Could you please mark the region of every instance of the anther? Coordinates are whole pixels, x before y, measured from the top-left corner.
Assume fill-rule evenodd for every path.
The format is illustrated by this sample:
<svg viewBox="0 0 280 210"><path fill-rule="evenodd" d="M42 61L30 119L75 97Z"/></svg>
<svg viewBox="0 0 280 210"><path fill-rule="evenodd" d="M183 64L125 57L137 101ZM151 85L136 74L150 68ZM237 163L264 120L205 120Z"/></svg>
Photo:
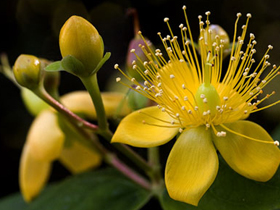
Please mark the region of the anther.
<svg viewBox="0 0 280 210"><path fill-rule="evenodd" d="M275 140L277 141L274 141L274 145L279 146L279 141Z"/></svg>
<svg viewBox="0 0 280 210"><path fill-rule="evenodd" d="M201 99L204 99L205 97L204 93L203 95L202 93L200 96Z"/></svg>
<svg viewBox="0 0 280 210"><path fill-rule="evenodd" d="M119 78L118 76L116 79L116 82L120 82L121 80L120 76Z"/></svg>
<svg viewBox="0 0 280 210"><path fill-rule="evenodd" d="M237 13L237 16L238 18L242 16L242 14L241 13Z"/></svg>
<svg viewBox="0 0 280 210"><path fill-rule="evenodd" d="M207 103L207 98L204 98L203 101L203 103Z"/></svg>
<svg viewBox="0 0 280 210"><path fill-rule="evenodd" d="M114 67L116 69L118 69L119 65L117 64L115 64Z"/></svg>
<svg viewBox="0 0 280 210"><path fill-rule="evenodd" d="M130 52L133 53L135 52L135 49L131 49Z"/></svg>
<svg viewBox="0 0 280 210"><path fill-rule="evenodd" d="M269 59L270 56L267 54L266 56L265 54L265 59Z"/></svg>
<svg viewBox="0 0 280 210"><path fill-rule="evenodd" d="M167 16L165 19L164 17L164 22L168 22L169 20L169 18Z"/></svg>
<svg viewBox="0 0 280 210"><path fill-rule="evenodd" d="M175 77L172 73L170 76L171 79L174 79Z"/></svg>
<svg viewBox="0 0 280 210"><path fill-rule="evenodd" d="M249 13L248 12L246 16L249 18L251 18L253 16Z"/></svg>
<svg viewBox="0 0 280 210"><path fill-rule="evenodd" d="M252 33L250 33L250 37L251 39L255 39L255 35Z"/></svg>

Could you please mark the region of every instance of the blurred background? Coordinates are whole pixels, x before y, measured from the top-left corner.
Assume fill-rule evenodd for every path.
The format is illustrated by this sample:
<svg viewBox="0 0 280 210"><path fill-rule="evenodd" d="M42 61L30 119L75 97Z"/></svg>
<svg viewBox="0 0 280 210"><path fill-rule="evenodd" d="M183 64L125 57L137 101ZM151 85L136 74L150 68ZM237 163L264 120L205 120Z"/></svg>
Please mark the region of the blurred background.
<svg viewBox="0 0 280 210"><path fill-rule="evenodd" d="M280 2L276 0L237 0L233 1L223 0L117 0L108 1L95 0L0 0L0 6L0 53L7 53L11 66L19 54L31 54L51 60L60 60L61 56L59 51L58 40L59 31L64 22L72 15L79 15L89 20L98 30L104 41L105 51L113 53L110 59L98 74L99 82L102 90L109 90L115 83L115 76L116 71L112 66L118 62L122 67L125 63L129 41L134 37L133 17L127 15L127 8L135 8L139 13L140 28L144 35L150 39L155 46L160 46L160 40L157 35L158 30L167 35L167 27L163 21L163 17L168 17L175 34L179 34L179 24L184 21L182 6L186 5L193 36L198 38L198 15L203 15L207 11L211 11L210 21L214 24L218 24L226 30L232 41L233 30L237 11L243 14L239 26L245 23L246 13L250 12L253 17L250 21L248 32L255 33L257 42L255 59L259 61L270 43L274 48L269 62L280 65ZM33 118L25 109L21 99L19 89L0 73L0 168L0 198L18 191L18 168L21 150L29 127ZM258 123L270 132L274 131L280 121L280 105L255 114L249 118ZM84 89L78 79L63 72L61 78L60 93L64 94L73 90ZM69 173L56 162L50 181L60 180ZM265 93L269 93L274 89L277 94L270 101L280 100L280 78L278 78L266 88Z"/></svg>

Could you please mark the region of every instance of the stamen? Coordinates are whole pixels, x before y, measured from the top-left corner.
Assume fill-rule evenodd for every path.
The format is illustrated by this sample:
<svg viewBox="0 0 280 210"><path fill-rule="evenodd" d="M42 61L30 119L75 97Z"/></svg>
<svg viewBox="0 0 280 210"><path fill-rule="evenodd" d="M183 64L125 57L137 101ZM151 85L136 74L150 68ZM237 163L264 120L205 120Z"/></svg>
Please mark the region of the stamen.
<svg viewBox="0 0 280 210"><path fill-rule="evenodd" d="M261 140L247 136L240 133L234 131L225 126L226 125L221 124L219 125L228 131L234 134L245 138L250 140L262 143L269 144L275 144L273 140L273 142L271 141L267 141Z"/></svg>

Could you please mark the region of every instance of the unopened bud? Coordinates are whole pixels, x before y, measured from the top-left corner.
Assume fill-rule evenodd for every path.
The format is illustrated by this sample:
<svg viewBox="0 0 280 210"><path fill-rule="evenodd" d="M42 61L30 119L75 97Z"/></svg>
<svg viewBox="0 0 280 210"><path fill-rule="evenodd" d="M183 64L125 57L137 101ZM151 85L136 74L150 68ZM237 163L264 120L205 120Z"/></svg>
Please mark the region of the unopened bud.
<svg viewBox="0 0 280 210"><path fill-rule="evenodd" d="M32 90L38 87L40 82L42 78L41 64L39 59L35 56L22 54L17 59L14 65L14 66L13 70L16 81L22 86Z"/></svg>
<svg viewBox="0 0 280 210"><path fill-rule="evenodd" d="M129 44L126 61L126 70L131 77L135 78L140 81L143 80L142 78L138 72L138 70L133 68L134 65L136 64L140 64L140 62L138 62L138 57L137 59L136 54L143 62L147 60L149 60L148 59L143 51L143 49L138 45L143 46L143 48L147 50L148 49L145 43L146 42L152 50L153 48L153 47L151 43L148 39L145 38L145 42L139 35L136 35L130 42ZM146 68L142 65L137 65L140 69L143 73L144 72ZM134 50L132 53L131 50L134 49Z"/></svg>
<svg viewBox="0 0 280 210"><path fill-rule="evenodd" d="M90 75L97 66L103 57L104 47L102 38L99 34L95 27L89 22L83 18L78 16L71 16L65 23L61 29L59 37L59 42L61 54L63 58L69 55L73 56L77 59L84 65L85 69L80 70L86 72L80 72L79 75ZM77 72L74 73L77 75Z"/></svg>
<svg viewBox="0 0 280 210"><path fill-rule="evenodd" d="M204 30L201 35L200 37L203 37L203 41L204 39L211 47L215 41L216 45L214 46L218 46L223 45L223 47L225 50L230 48L230 41L229 37L227 33L221 26L213 24L211 24L208 30ZM209 34L210 36L210 41L209 38ZM201 44L200 41L199 43Z"/></svg>

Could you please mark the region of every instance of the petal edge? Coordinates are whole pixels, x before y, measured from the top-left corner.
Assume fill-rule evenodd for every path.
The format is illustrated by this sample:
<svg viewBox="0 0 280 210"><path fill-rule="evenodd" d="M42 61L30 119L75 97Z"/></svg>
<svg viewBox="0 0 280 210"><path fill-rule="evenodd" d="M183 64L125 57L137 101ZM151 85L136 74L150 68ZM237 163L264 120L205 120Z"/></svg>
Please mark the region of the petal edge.
<svg viewBox="0 0 280 210"><path fill-rule="evenodd" d="M156 146L161 145L171 140L178 132L178 128L160 127L160 126L169 125L166 123L164 123L154 118L158 118L171 122L173 119L167 114L158 109L155 105L154 107L150 107L139 110L141 111L136 111L130 114L123 119L120 123L112 139L112 143L118 142L119 143L123 143L134 146L139 147L152 147ZM157 124L158 126L148 125L150 124ZM148 123L143 123L144 120Z"/></svg>

